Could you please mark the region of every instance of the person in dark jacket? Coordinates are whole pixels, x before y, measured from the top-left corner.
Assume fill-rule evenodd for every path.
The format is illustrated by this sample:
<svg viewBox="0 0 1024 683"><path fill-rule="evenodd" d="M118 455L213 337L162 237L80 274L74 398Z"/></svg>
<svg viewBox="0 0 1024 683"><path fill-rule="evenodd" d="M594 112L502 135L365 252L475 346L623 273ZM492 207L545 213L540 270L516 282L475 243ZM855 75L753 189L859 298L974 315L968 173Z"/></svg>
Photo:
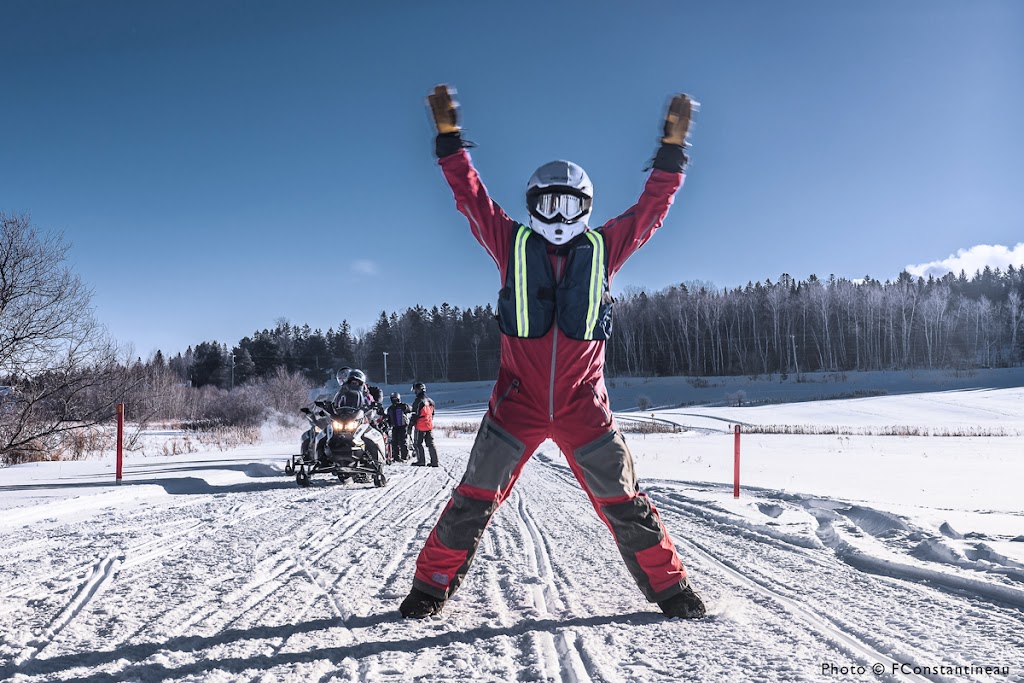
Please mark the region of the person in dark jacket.
<svg viewBox="0 0 1024 683"><path fill-rule="evenodd" d="M344 366L337 371L336 378L339 388L332 401L337 408L339 405L339 401L343 395L348 389L346 383L351 372L352 368L348 366Z"/></svg>
<svg viewBox="0 0 1024 683"><path fill-rule="evenodd" d="M419 382L413 385L412 389L416 395L416 399L412 407L412 415L409 423L415 428L414 447L417 461L412 464L416 466L426 466L426 451L430 451L430 467L439 467L439 461L432 434L434 407L434 401L425 394L427 390L425 384Z"/></svg>
<svg viewBox="0 0 1024 683"><path fill-rule="evenodd" d="M553 439L614 539L627 568L642 593L668 617L699 618L707 613L701 597L693 590L673 542L652 502L640 489L631 454L611 412L604 380L605 345L612 328L611 280L630 255L646 243L663 222L684 177L686 140L694 104L687 95L674 95L666 114L661 142L643 192L634 206L598 228L589 227L594 191L589 177L579 165L559 159L540 166L527 183L526 204L529 226L512 219L488 195L461 138L457 106L448 87L440 84L428 98L437 131L435 149L439 164L472 233L497 266L502 285L497 305L501 344L499 374L462 478L417 558L412 590L399 609L404 618L423 618L440 613L449 597L461 586L492 515L511 492L529 458L546 439Z"/></svg>
<svg viewBox="0 0 1024 683"><path fill-rule="evenodd" d="M408 427L412 408L409 404L402 402L400 394L396 392L390 395L391 404L387 407L387 416L392 432L392 446L395 451L395 459L402 461L409 460L408 433Z"/></svg>
<svg viewBox="0 0 1024 683"><path fill-rule="evenodd" d="M346 367L340 369L337 374L339 389L333 400L336 407L342 407L340 401L343 395L351 391L354 387L358 387L363 396L363 401L358 407L365 409L372 407L374 403L380 404L382 397L382 390L378 387L368 384L366 376L362 370ZM354 376L357 381L350 384L349 380Z"/></svg>
<svg viewBox="0 0 1024 683"><path fill-rule="evenodd" d="M335 396L334 403L337 408L346 407L364 410L368 409L372 404L372 399L367 391L365 373L358 369L354 369L349 372L346 380Z"/></svg>

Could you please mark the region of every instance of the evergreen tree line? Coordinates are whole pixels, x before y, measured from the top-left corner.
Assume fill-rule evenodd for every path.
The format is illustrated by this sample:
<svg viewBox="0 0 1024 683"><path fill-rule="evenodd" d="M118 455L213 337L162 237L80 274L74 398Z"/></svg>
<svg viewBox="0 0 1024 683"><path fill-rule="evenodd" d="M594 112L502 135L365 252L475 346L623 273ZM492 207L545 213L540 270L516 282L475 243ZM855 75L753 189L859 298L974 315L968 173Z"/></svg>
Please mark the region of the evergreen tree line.
<svg viewBox="0 0 1024 683"><path fill-rule="evenodd" d="M419 305L400 314L383 311L371 329L354 333L346 320L326 331L279 320L273 328L260 330L242 339L232 347L216 341L202 342L168 359L158 350L148 365L170 370L182 381L197 387L212 385L228 389L271 376L279 369L302 374L314 384L320 385L332 378L340 366L363 368L373 383L406 383L417 381L461 381L493 378L497 375L500 339L491 305L462 310L446 303L429 309Z"/></svg>
<svg viewBox="0 0 1024 683"><path fill-rule="evenodd" d="M797 372L995 366L1020 364L1024 349L1024 270L1011 266L1005 271L987 268L968 278L964 272L925 279L904 272L894 281L807 278L798 282L785 273L774 283L768 280L733 289L718 289L705 283L685 283L652 293L637 289L626 291L616 302L613 335L607 350L608 375L750 375ZM354 334L347 320L325 332L281 320L271 329L264 329L240 340L233 348L215 341L203 342L167 360L159 351L149 363L168 369L195 387L211 385L227 389L271 376L280 369L302 374L314 384L323 384L342 364L364 369L375 384L385 382L385 361L389 383L492 380L498 371L500 336L491 305L462 310L446 304L428 309L419 305L399 313L382 311L373 328Z"/></svg>
<svg viewBox="0 0 1024 683"><path fill-rule="evenodd" d="M609 366L616 375L752 375L791 372L1006 366L1021 363L1024 320L1024 270L1010 266L1005 272L987 267L969 280L964 272L925 279L904 272L894 281L881 282L866 276L861 282L831 277L825 283L813 275L800 282L783 273L778 282L748 283L747 287L725 290L679 285L654 294L634 290L621 298L616 308L616 330L608 348Z"/></svg>

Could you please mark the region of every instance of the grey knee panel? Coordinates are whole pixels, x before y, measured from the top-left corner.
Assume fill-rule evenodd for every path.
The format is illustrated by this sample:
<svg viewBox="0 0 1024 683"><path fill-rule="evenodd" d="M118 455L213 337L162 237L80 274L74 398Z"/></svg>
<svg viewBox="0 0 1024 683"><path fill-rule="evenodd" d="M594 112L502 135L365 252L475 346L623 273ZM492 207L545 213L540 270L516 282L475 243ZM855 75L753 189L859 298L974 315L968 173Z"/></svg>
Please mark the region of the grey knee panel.
<svg viewBox="0 0 1024 683"><path fill-rule="evenodd" d="M511 482L513 474L525 451L524 444L485 416L482 422L472 449L462 483L473 487L490 491L502 491Z"/></svg>
<svg viewBox="0 0 1024 683"><path fill-rule="evenodd" d="M653 513L650 503L644 494L625 502L601 506L601 510L609 522L617 544L621 550L634 553L659 545L663 537L662 525Z"/></svg>
<svg viewBox="0 0 1024 683"><path fill-rule="evenodd" d="M583 472L585 483L593 496L603 499L634 495L639 489L631 455L621 435L616 431L611 431L592 442L576 449L572 454Z"/></svg>
<svg viewBox="0 0 1024 683"><path fill-rule="evenodd" d="M452 495L452 504L442 515L436 526L437 537L445 547L455 550L465 550L474 551L491 517L499 505L496 501L484 501L466 497L456 492Z"/></svg>

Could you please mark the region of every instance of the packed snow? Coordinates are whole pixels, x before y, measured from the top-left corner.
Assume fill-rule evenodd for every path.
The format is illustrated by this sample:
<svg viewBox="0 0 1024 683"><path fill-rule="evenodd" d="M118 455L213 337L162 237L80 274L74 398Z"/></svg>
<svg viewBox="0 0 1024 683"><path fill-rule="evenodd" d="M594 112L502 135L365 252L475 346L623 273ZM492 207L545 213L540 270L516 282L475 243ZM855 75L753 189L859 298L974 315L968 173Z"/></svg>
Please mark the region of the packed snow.
<svg viewBox="0 0 1024 683"><path fill-rule="evenodd" d="M609 379L610 393L622 428L654 423L679 432L626 433L644 489L656 504L694 582L709 604L709 617L698 621L667 620L635 588L611 539L554 444L544 443L486 532L469 578L439 618L402 621L396 608L410 588L416 555L461 475L490 389L487 383L437 385L439 469L391 465L387 487L339 483L321 474L305 489L282 472L302 430L268 429L259 445L165 455L128 454L123 484L115 486L113 453L87 461L34 463L0 470L0 679L21 683L85 681L807 681L834 680L1024 681L1024 375L1019 369L963 373L855 374L796 378ZM733 497L735 425L740 425L742 491ZM146 435L147 454L180 434L162 432Z"/></svg>

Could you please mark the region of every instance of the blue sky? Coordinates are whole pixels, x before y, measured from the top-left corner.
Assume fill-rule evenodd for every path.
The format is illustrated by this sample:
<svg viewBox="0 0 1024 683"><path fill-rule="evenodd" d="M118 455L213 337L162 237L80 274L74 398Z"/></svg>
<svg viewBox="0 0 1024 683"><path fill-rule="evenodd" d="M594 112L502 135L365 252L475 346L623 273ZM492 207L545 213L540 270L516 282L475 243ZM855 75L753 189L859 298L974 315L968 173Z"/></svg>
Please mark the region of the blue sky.
<svg viewBox="0 0 1024 683"><path fill-rule="evenodd" d="M281 318L326 329L348 319L355 329L371 325L381 311L446 302L463 307L492 302L499 286L496 270L459 215L432 155L433 133L423 98L440 81L457 86L474 159L492 195L513 217L525 220L524 184L537 165L557 157L575 160L595 181L595 224L628 209L640 192L670 94L686 91L702 102L687 181L661 232L620 272L615 285L656 289L694 279L730 287L781 275L893 278L908 265L925 269L958 254L1001 254L1024 263L1024 227L1024 4L1017 2L677 2L359 3L337 2L66 2L6 0L0 4L0 210L31 213L37 227L66 233L74 268L93 289L96 315L143 358L158 347L172 354L206 339L231 343ZM331 292L355 285L341 305Z"/></svg>

